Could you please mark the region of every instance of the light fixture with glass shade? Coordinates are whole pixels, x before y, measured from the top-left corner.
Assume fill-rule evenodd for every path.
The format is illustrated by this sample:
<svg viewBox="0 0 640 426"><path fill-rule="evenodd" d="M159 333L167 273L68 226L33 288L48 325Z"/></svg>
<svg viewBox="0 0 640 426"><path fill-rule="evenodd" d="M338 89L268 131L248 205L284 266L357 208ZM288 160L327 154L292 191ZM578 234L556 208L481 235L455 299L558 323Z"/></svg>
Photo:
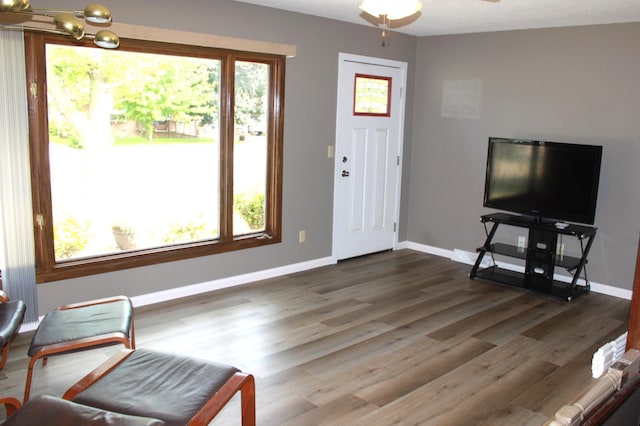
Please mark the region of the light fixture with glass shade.
<svg viewBox="0 0 640 426"><path fill-rule="evenodd" d="M419 12L422 8L422 3L417 0L364 0L359 8L368 14L381 19L380 27L382 28L382 47L386 46L389 41L391 26L391 20L396 20L405 18Z"/></svg>
<svg viewBox="0 0 640 426"><path fill-rule="evenodd" d="M117 48L119 45L119 39L117 35L111 31L107 30L102 30L98 31L94 34L86 33L82 19L87 22L93 24L102 25L109 24L112 20L111 13L107 7L103 5L95 3L89 4L82 10L68 11L64 10L32 8L30 4L29 0L0 0L0 25L8 25L1 22L2 16L18 15L29 16L42 16L52 18L56 29L49 29L41 27L32 27L22 24L22 28L27 28L69 35L78 40L85 37L93 39L96 45L103 48Z"/></svg>

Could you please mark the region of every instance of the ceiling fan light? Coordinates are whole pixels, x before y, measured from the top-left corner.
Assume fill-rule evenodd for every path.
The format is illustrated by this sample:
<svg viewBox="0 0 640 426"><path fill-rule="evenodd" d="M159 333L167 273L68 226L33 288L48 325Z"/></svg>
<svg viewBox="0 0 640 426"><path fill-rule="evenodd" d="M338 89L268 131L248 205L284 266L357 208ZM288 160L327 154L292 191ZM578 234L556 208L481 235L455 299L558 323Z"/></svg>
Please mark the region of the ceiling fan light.
<svg viewBox="0 0 640 426"><path fill-rule="evenodd" d="M30 7L29 0L0 0L0 12L19 12L27 10Z"/></svg>
<svg viewBox="0 0 640 426"><path fill-rule="evenodd" d="M359 6L361 10L375 17L387 16L388 19L394 20L401 19L416 13L422 9L422 3L417 0L364 0L362 4Z"/></svg>
<svg viewBox="0 0 640 426"><path fill-rule="evenodd" d="M67 33L73 37L77 40L81 39L85 36L84 26L81 21L77 18L70 14L65 13L61 13L54 16L54 23L58 29Z"/></svg>
<svg viewBox="0 0 640 426"><path fill-rule="evenodd" d="M84 17L85 21L92 23L101 24L105 24L111 22L112 18L110 10L105 6L97 3L93 3L86 6L84 10Z"/></svg>
<svg viewBox="0 0 640 426"><path fill-rule="evenodd" d="M94 43L99 47L109 49L116 49L119 45L119 40L118 36L114 33L108 30L101 30L96 33L94 37Z"/></svg>
<svg viewBox="0 0 640 426"><path fill-rule="evenodd" d="M380 0L364 0L359 8L370 15L375 17L379 17L384 14L385 8L384 1Z"/></svg>
<svg viewBox="0 0 640 426"><path fill-rule="evenodd" d="M416 0L395 0L391 9L387 15L388 19L396 20L404 18L412 15L420 11L423 5L420 1Z"/></svg>
<svg viewBox="0 0 640 426"><path fill-rule="evenodd" d="M22 25L22 28L27 28L45 32L62 33L69 35L79 41L86 36L93 39L96 46L111 49L119 47L119 39L117 35L111 31L105 30L99 31L95 34L86 34L83 19L88 23L101 25L108 24L112 21L111 12L107 7L101 4L95 3L88 4L83 10L74 10L70 11L64 10L44 8L32 8L29 0L0 0L0 13L21 15L46 17L52 19L56 29L42 28L38 26L30 27ZM1 28L6 24L0 23Z"/></svg>

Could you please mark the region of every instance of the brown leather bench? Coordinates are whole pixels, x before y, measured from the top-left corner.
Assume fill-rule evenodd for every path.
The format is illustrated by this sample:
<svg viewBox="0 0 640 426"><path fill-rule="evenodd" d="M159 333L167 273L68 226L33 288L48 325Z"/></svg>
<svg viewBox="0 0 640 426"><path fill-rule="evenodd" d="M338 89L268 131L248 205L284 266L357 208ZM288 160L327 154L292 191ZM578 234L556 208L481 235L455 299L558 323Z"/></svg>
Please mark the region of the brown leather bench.
<svg viewBox="0 0 640 426"><path fill-rule="evenodd" d="M2 425L7 426L42 425L53 426L87 425L100 426L162 426L167 425L163 421L156 419L131 416L115 413L78 404L51 396L43 395L34 398L22 406L16 398L5 398L0 400L7 408L8 419Z"/></svg>
<svg viewBox="0 0 640 426"><path fill-rule="evenodd" d="M118 296L62 306L46 314L40 323L32 339L28 352L30 359L25 387L24 402L29 400L34 367L38 360L42 358L45 365L49 356L102 347L110 345L121 344L128 348L135 348L135 338L133 318L133 307L129 298L125 296Z"/></svg>
<svg viewBox="0 0 640 426"><path fill-rule="evenodd" d="M255 384L253 376L243 372L232 366L181 355L146 349L129 350L123 349L69 389L62 398L81 404L108 411L134 416L160 419L168 425L207 425L233 397L237 392L241 392L241 413L243 426L255 426Z"/></svg>
<svg viewBox="0 0 640 426"><path fill-rule="evenodd" d="M232 366L181 355L146 349L123 349L68 389L62 399L45 396L36 397L20 408L20 402L14 398L6 398L2 402L8 406L8 425L37 424L57 425L88 424L85 420L91 418L91 424L100 425L159 425L176 426L180 425L207 426L214 418L237 393L241 393L241 417L243 426L255 426L255 383L252 375L243 372Z"/></svg>

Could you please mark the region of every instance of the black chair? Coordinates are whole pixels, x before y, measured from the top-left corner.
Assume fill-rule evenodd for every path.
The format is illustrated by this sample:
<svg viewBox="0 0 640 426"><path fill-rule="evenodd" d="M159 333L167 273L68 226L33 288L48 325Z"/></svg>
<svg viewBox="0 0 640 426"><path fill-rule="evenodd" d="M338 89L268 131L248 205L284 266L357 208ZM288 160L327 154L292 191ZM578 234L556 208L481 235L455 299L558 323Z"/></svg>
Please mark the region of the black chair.
<svg viewBox="0 0 640 426"><path fill-rule="evenodd" d="M0 289L0 344L2 344L2 357L0 361L0 370L3 369L7 361L9 348L11 342L16 336L23 321L26 310L26 304L21 300L10 300L6 293Z"/></svg>

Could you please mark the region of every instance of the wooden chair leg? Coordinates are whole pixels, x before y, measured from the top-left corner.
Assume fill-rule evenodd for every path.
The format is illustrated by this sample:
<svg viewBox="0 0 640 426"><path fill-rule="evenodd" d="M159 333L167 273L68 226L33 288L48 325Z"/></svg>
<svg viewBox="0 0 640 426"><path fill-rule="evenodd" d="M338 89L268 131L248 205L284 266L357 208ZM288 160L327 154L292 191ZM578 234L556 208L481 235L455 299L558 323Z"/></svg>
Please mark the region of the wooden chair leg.
<svg viewBox="0 0 640 426"><path fill-rule="evenodd" d="M130 349L136 349L135 340L135 336L134 319L132 314L131 318L130 333L130 340L131 344Z"/></svg>
<svg viewBox="0 0 640 426"><path fill-rule="evenodd" d="M6 363L8 358L8 354L10 342L8 342L3 346L2 353L2 358L0 362L0 370L3 369Z"/></svg>
<svg viewBox="0 0 640 426"><path fill-rule="evenodd" d="M33 356L30 360L28 368L26 381L25 386L25 390L23 400L23 404L24 404L29 401L30 394L30 390L32 382L32 379L34 367L36 363L39 358Z"/></svg>
<svg viewBox="0 0 640 426"><path fill-rule="evenodd" d="M242 426L255 426L256 422L255 392L255 381L253 375L248 375L244 383L241 388L241 406Z"/></svg>

